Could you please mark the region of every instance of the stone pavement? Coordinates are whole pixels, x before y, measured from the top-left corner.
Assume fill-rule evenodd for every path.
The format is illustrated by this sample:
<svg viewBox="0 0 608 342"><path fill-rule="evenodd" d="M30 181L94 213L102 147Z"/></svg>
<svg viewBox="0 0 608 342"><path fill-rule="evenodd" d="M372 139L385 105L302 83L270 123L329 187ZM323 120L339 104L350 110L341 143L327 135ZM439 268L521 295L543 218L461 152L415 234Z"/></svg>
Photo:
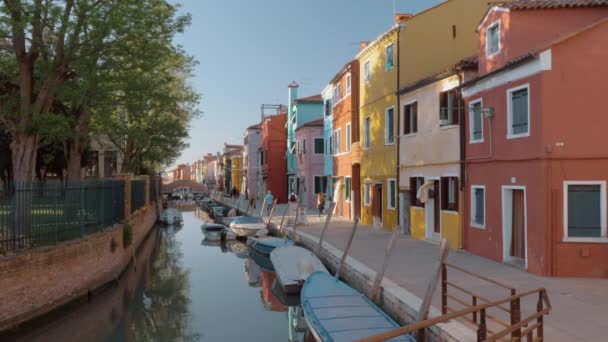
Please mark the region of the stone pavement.
<svg viewBox="0 0 608 342"><path fill-rule="evenodd" d="M528 273L518 268L476 256L463 251L451 250L448 259L449 263L515 288L518 293L543 287L547 290L553 309L549 315L545 317L545 339L549 341L608 341L608 279L548 278ZM428 284L432 268L438 256L439 246L434 243L412 239L406 236L400 236L391 257L386 277L421 298ZM378 230L366 225L359 225L350 253L351 257L375 270L380 270L391 233ZM448 281L493 300L503 299L510 295L507 290L454 270L448 269ZM353 223L334 217L325 235L325 241L340 249L344 249ZM305 226L298 226L297 230L319 237L325 218L309 212L309 224ZM522 299L522 318L534 312L537 298ZM278 204L273 221L277 226L285 207ZM440 286L433 297L433 305L440 309ZM505 313L495 309L487 313L500 317L503 320L508 321ZM450 299L449 305L458 309L463 308ZM450 290L449 292L462 299L467 298Z"/></svg>

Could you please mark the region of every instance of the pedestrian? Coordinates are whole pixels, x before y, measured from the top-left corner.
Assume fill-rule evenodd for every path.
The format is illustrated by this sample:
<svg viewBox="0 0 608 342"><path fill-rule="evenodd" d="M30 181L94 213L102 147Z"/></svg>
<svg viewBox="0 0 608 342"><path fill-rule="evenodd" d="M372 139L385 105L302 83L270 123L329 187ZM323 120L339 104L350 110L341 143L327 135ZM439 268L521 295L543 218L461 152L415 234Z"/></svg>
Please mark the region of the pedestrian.
<svg viewBox="0 0 608 342"><path fill-rule="evenodd" d="M289 206L291 214L295 216L296 214L298 203L297 205L298 200L298 196L293 192L291 192L289 198Z"/></svg>
<svg viewBox="0 0 608 342"><path fill-rule="evenodd" d="M317 207L319 211L319 218L323 213L323 212L325 205L325 197L323 193L321 192L320 191L317 195Z"/></svg>
<svg viewBox="0 0 608 342"><path fill-rule="evenodd" d="M266 195L265 197L266 207L268 215L269 216L273 204L274 198L270 190L268 190Z"/></svg>
<svg viewBox="0 0 608 342"><path fill-rule="evenodd" d="M233 185L232 194L233 199L235 199L238 195L238 191L235 185L234 187Z"/></svg>
<svg viewBox="0 0 608 342"><path fill-rule="evenodd" d="M251 208L255 209L256 207L256 198L255 194L252 194L249 199L249 204Z"/></svg>

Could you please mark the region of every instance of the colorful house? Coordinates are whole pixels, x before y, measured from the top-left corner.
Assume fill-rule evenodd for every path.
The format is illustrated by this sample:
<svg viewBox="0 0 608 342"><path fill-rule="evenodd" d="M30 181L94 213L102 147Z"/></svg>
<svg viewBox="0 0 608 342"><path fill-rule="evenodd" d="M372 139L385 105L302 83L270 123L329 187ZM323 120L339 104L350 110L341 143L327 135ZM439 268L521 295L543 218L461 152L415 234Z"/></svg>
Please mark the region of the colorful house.
<svg viewBox="0 0 608 342"><path fill-rule="evenodd" d="M299 85L294 81L288 85L289 93L288 103L287 134L287 165L288 187L288 192L296 191L297 184L295 175L297 166L296 145L296 129L306 123L317 120L323 119L323 99L321 95L317 95L301 98L297 98Z"/></svg>
<svg viewBox="0 0 608 342"><path fill-rule="evenodd" d="M287 164L285 159L287 134L286 126L287 120L287 112L282 114L270 115L264 116L260 127L262 136L259 159L261 169L258 178L258 187L257 185L258 198L262 199L267 190L270 190L279 203L286 203L287 199Z"/></svg>
<svg viewBox="0 0 608 342"><path fill-rule="evenodd" d="M320 119L303 124L296 129L296 153L297 157L296 180L296 189L301 207L305 207L309 209L313 209L317 207L317 194L321 193L325 194L327 190L328 177L323 175L324 157L324 140L323 136L324 120Z"/></svg>
<svg viewBox="0 0 608 342"><path fill-rule="evenodd" d="M470 252L502 262L511 263L541 275L560 276L608 277L607 195L608 161L604 136L608 122L605 107L608 51L608 1L559 0L531 1L515 0L491 7L479 25L479 55L478 78L463 85L462 92L469 113L465 116L466 178L463 204L465 209L464 248Z"/></svg>
<svg viewBox="0 0 608 342"><path fill-rule="evenodd" d="M331 85L327 85L322 92L324 108L324 123L323 136L325 144L324 149L324 167L323 174L327 179L327 185L326 196L329 200L333 200L333 157L332 153L333 117L333 104L332 100L333 96L333 89Z"/></svg>
<svg viewBox="0 0 608 342"><path fill-rule="evenodd" d="M224 192L230 192L236 184L233 183L234 180L232 176L233 172L233 168L232 159L235 156L242 156L243 146L237 145L224 144L224 152L222 156L223 188ZM242 160L237 172L241 175L242 169ZM240 185L240 177L237 183Z"/></svg>
<svg viewBox="0 0 608 342"><path fill-rule="evenodd" d="M253 195L257 195L257 191L258 175L260 171L259 150L260 150L262 137L260 127L260 123L249 127L245 130L244 135L243 169L243 182L242 189L246 198Z"/></svg>
<svg viewBox="0 0 608 342"><path fill-rule="evenodd" d="M362 43L362 49L355 58L359 61L360 89L360 107L359 111L361 144L360 176L362 187L362 199L361 220L363 224L371 224L375 227L390 230L394 229L398 223L397 198L397 157L395 144L397 100L397 46L400 27L396 25L368 44Z"/></svg>
<svg viewBox="0 0 608 342"><path fill-rule="evenodd" d="M459 87L462 82L474 77L476 70L477 39L476 28L488 7L486 0L449 0L412 16L402 16L403 27L399 35L399 109L398 126L399 176L399 209L400 225L414 238L432 240L448 239L452 248L462 248L461 209L461 170L460 163L461 157L460 138L462 117L464 113Z"/></svg>
<svg viewBox="0 0 608 342"><path fill-rule="evenodd" d="M358 155L353 160L353 154L361 153L358 147L354 152L352 146L359 144L359 60L353 60L345 65L335 76L331 81L331 85L334 99L332 120L333 134L333 172L335 180L335 187L333 198L336 204L335 214L347 219L353 219L360 216L361 203L360 188L360 164Z"/></svg>
<svg viewBox="0 0 608 342"><path fill-rule="evenodd" d="M243 154L237 154L232 156L231 157L231 178L232 178L231 182L233 187L241 194L243 193L243 181L242 183L243 177Z"/></svg>
<svg viewBox="0 0 608 342"><path fill-rule="evenodd" d="M216 174L216 170L218 162L217 156L211 153L207 153L203 159L203 182L207 187L209 189L214 189L217 184Z"/></svg>

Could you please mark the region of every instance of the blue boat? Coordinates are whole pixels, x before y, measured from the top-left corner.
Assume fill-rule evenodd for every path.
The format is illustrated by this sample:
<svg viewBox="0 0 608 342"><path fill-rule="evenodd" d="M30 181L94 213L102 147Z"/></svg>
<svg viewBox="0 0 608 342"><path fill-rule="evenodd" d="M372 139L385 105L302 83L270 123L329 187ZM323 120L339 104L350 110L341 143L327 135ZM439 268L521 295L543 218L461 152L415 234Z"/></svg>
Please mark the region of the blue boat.
<svg viewBox="0 0 608 342"><path fill-rule="evenodd" d="M275 248L280 247L293 246L294 244L293 240L286 239L275 237L267 236L269 237L263 237L259 238L253 237L249 237L247 242L248 246L254 249L259 253L266 255L270 255L270 254Z"/></svg>
<svg viewBox="0 0 608 342"><path fill-rule="evenodd" d="M268 255L265 255L257 252L253 249L249 249L249 253L248 254L249 258L253 259L257 265L261 267L264 271L273 272L275 271L273 266Z"/></svg>
<svg viewBox="0 0 608 342"><path fill-rule="evenodd" d="M336 342L357 340L399 328L398 324L379 308L363 295L341 281L336 279L326 272L316 271L309 276L304 285L301 292L301 301L305 316L312 333L318 341ZM404 335L388 341L406 341L413 342L417 341L410 335Z"/></svg>

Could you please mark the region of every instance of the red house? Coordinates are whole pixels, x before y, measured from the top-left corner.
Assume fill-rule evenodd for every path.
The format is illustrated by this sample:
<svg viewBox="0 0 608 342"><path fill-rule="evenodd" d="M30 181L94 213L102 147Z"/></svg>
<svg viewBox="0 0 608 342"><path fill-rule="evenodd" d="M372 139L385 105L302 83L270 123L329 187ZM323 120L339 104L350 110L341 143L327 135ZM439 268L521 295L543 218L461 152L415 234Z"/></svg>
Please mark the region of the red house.
<svg viewBox="0 0 608 342"><path fill-rule="evenodd" d="M271 191L278 203L287 203L287 172L286 149L287 132L286 127L287 113L282 113L275 115L265 116L261 125L262 138L259 159L262 167L260 175L258 177L258 194L264 194L267 190Z"/></svg>
<svg viewBox="0 0 608 342"><path fill-rule="evenodd" d="M465 152L464 248L470 252L502 262L513 263L534 273L551 276L608 277L607 197L608 163L606 128L608 124L605 83L608 77L608 1L570 0L515 0L491 7L479 25L479 62L477 78L463 85L462 94L468 107L463 145Z"/></svg>

